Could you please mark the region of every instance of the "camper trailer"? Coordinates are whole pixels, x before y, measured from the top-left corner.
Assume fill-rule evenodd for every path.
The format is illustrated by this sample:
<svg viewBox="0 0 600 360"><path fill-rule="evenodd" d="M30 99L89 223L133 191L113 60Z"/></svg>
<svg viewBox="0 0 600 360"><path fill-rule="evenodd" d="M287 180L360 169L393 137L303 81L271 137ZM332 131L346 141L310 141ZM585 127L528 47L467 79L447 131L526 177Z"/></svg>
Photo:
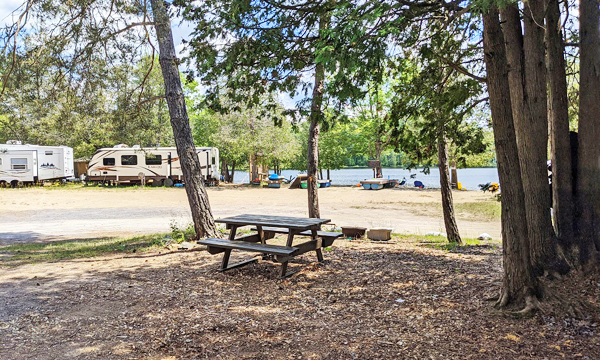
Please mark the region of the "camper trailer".
<svg viewBox="0 0 600 360"><path fill-rule="evenodd" d="M16 141L10 141L4 145L0 145L0 185L10 185L14 186L26 183L37 183L47 181L65 179L73 177L74 173L73 162L73 149L65 146L40 146L27 144L23 145Z"/></svg>
<svg viewBox="0 0 600 360"><path fill-rule="evenodd" d="M170 186L174 184L183 182L183 178L180 161L175 147L142 148L138 146L130 147L123 145L118 145L112 148L103 148L98 150L89 162L87 181L95 182L126 183L150 183L154 186ZM219 176L219 152L217 148L202 147L204 148L196 148L201 167L201 171L204 179L209 184L218 182Z"/></svg>

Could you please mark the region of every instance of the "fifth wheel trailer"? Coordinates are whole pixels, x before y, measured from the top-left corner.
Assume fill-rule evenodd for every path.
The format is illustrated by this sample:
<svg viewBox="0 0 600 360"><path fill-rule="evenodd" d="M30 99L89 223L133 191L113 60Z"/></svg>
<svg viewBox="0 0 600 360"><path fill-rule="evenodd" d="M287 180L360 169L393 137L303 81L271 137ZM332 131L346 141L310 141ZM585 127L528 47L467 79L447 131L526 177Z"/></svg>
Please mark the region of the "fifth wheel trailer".
<svg viewBox="0 0 600 360"><path fill-rule="evenodd" d="M73 164L73 149L65 146L43 146L27 144L23 145L15 141L10 141L6 144L0 144L0 185L5 184L16 185L24 183L36 183L45 181L65 179L73 177L74 173Z"/></svg>
<svg viewBox="0 0 600 360"><path fill-rule="evenodd" d="M96 151L89 163L87 180L93 182L135 183L150 182L154 185L161 185L170 186L174 183L179 183L184 180L176 147L142 148L138 146L130 147L123 145L118 145L112 148L103 148ZM196 151L200 162L202 175L205 182L210 183L218 183L219 175L219 152L217 148L205 147L197 147Z"/></svg>

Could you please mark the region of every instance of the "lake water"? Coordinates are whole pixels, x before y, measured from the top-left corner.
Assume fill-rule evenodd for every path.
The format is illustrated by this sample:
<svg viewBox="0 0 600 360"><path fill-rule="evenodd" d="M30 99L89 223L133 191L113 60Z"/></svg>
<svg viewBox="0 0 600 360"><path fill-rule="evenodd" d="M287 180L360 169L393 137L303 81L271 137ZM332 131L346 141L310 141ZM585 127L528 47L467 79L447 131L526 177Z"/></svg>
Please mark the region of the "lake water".
<svg viewBox="0 0 600 360"><path fill-rule="evenodd" d="M412 186L415 180L420 180L426 187L433 188L440 188L440 183L439 170L436 168L431 168L431 172L427 175L422 172L421 169L407 170L395 168L383 168L383 177L393 179L401 179L405 177L407 181L407 185ZM466 190L479 190L478 185L490 182L499 183L497 168L470 168L466 169L457 169L458 180ZM330 175L332 181L332 185L355 186L362 180L373 178L373 169L342 169L340 170L331 170ZM242 171L235 171L234 183L249 183L249 176L248 172ZM282 176L288 179L296 177L299 172L296 170L282 170ZM326 178L326 170L322 173ZM416 176L411 179L411 175Z"/></svg>

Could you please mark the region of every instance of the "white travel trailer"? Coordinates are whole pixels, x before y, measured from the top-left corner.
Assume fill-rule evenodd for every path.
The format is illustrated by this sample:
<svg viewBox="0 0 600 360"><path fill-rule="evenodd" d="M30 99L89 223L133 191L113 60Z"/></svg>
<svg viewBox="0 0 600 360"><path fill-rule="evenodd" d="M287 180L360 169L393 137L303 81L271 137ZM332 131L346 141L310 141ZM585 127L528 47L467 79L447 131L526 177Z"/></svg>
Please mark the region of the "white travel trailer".
<svg viewBox="0 0 600 360"><path fill-rule="evenodd" d="M142 148L135 146L130 148L125 145L117 145L112 148L104 148L97 150L89 163L87 180L93 182L132 183L150 183L154 186L171 186L175 183L183 183L183 178L180 161L175 147ZM219 152L217 148L204 147L196 149L201 167L201 172L206 183L218 183L219 175Z"/></svg>
<svg viewBox="0 0 600 360"><path fill-rule="evenodd" d="M19 185L25 183L35 183L52 180L56 180L69 178L74 176L73 155L73 149L65 146L40 146L27 144L23 145L15 141L10 141L6 144L0 145L0 185L5 185L9 184L13 186Z"/></svg>

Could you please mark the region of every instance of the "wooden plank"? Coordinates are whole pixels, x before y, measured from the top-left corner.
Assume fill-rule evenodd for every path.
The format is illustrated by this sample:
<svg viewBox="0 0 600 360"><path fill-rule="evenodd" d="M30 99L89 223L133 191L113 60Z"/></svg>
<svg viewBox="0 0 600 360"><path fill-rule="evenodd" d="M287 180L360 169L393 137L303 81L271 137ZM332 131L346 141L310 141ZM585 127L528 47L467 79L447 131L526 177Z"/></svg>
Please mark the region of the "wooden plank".
<svg viewBox="0 0 600 360"><path fill-rule="evenodd" d="M275 260L282 263L289 261L293 257L312 251L316 251L322 247L322 242L321 238L316 240L313 240L300 244L294 246L297 250L291 255L278 255Z"/></svg>
<svg viewBox="0 0 600 360"><path fill-rule="evenodd" d="M219 270L217 271L222 272L247 265L251 263L254 263L258 261L258 258L252 258L227 266L229 267L219 269Z"/></svg>
<svg viewBox="0 0 600 360"><path fill-rule="evenodd" d="M282 216L262 215L245 214L216 220L214 221L231 225L243 226L252 225L267 227L280 227L292 229L298 229L305 230L318 227L323 224L330 222L330 219L309 218L291 217Z"/></svg>
<svg viewBox="0 0 600 360"><path fill-rule="evenodd" d="M261 243L261 239L259 235L260 234L248 234L250 235L245 235L234 239L231 241L241 241L248 242Z"/></svg>
<svg viewBox="0 0 600 360"><path fill-rule="evenodd" d="M221 239L207 239L199 241L197 243L213 248L235 249L247 251L264 253L268 253L276 255L290 255L294 253L297 249L294 247L273 245L257 243L238 241L233 241Z"/></svg>

